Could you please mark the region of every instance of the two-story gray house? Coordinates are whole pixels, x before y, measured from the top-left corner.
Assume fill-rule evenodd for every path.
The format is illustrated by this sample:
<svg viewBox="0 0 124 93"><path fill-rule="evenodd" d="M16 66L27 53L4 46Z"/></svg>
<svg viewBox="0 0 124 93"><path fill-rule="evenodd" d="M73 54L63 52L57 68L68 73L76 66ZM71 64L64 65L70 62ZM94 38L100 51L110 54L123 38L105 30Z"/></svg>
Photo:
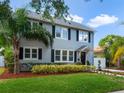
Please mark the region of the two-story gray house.
<svg viewBox="0 0 124 93"><path fill-rule="evenodd" d="M42 20L41 16L37 14L33 13L30 13L28 16L29 20L31 23L31 25L35 24L39 24L46 28L52 35L54 38L54 42L52 48L50 47L46 47L42 42L35 40L27 40L23 38L21 39L20 48L20 62L22 63L26 63L30 62L35 63L71 63L80 62L83 64L87 64L87 60L88 62L89 60L90 64L93 64L93 46L94 34L94 30L89 27L83 25L75 22L70 21L66 21L58 19L54 20L54 24L50 23L52 22L47 20Z"/></svg>

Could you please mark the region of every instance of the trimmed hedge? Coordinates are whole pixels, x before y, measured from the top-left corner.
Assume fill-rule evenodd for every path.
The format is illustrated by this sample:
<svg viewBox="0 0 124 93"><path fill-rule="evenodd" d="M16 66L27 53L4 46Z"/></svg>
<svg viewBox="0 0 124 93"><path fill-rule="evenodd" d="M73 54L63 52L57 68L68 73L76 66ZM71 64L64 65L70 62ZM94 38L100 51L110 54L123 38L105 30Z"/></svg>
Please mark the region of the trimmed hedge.
<svg viewBox="0 0 124 93"><path fill-rule="evenodd" d="M96 69L95 68L94 66L79 65L73 65L69 64L71 65L37 65L33 66L31 72L32 70L32 73L44 74L48 74L46 73L51 74L62 73L66 73L81 72L90 72Z"/></svg>

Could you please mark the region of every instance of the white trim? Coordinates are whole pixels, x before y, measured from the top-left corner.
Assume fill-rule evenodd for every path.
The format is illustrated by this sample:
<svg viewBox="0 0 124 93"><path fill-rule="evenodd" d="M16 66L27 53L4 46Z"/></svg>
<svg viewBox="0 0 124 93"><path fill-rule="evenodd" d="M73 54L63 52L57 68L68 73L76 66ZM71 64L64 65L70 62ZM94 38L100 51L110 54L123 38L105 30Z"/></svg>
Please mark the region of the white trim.
<svg viewBox="0 0 124 93"><path fill-rule="evenodd" d="M58 39L68 40L68 28L60 26L56 26L55 29L55 38ZM57 27L60 28L60 37L57 37L56 34L57 29L56 31ZM62 29L66 29L67 34L67 38L64 38L64 31L66 31Z"/></svg>
<svg viewBox="0 0 124 93"><path fill-rule="evenodd" d="M88 32L82 31L79 30L79 35L78 36L79 42L88 43ZM83 40L80 40L79 36L80 38L80 33L84 33L87 34L87 40L85 42L84 39L82 36ZM83 36L83 34L81 35Z"/></svg>
<svg viewBox="0 0 124 93"><path fill-rule="evenodd" d="M24 60L38 60L38 47L27 47L23 47L23 52L24 50L23 54ZM30 58L25 58L25 49L27 49L25 48L30 49ZM37 58L32 58L32 49L37 49Z"/></svg>
<svg viewBox="0 0 124 93"><path fill-rule="evenodd" d="M55 55L54 56L55 61L53 62L58 63L66 63L66 62L70 63L74 63L74 50L61 49L55 49L54 52ZM56 50L60 50L60 61L56 61ZM63 55L62 54L63 51L67 51L67 60L65 61L62 60ZM69 61L69 51L72 51L73 53L73 61Z"/></svg>

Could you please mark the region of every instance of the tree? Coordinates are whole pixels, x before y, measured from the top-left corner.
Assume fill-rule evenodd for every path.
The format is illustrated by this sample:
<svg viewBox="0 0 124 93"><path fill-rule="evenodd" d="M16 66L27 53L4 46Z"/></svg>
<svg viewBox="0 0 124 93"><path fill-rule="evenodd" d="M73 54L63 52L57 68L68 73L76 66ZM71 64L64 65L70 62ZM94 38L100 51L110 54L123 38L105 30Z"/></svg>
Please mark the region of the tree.
<svg viewBox="0 0 124 93"><path fill-rule="evenodd" d="M30 27L28 23L27 12L24 8L20 9L17 9L14 13L9 6L9 4L8 0L1 2L0 3L0 38L3 38L4 43L6 40L7 44L11 44L13 46L14 60L14 74L19 73L19 53L20 43L20 39L23 38L38 40L42 41L46 46L52 45L53 41L52 35L45 29L39 25L35 28L30 29Z"/></svg>
<svg viewBox="0 0 124 93"><path fill-rule="evenodd" d="M105 48L104 53L105 57L109 62L113 60L116 50L117 52L118 47L123 46L124 44L124 37L123 37L116 35L109 35L104 38L100 40L99 45L100 46Z"/></svg>
<svg viewBox="0 0 124 93"><path fill-rule="evenodd" d="M53 38L51 34L44 28L39 25L36 27L32 27L34 28L30 29L30 25L28 23L27 13L28 14L26 9L22 8L23 9L17 9L14 13L12 10L9 4L10 3L9 0L3 0L5 1L0 1L0 39L1 39L0 43L4 45L11 45L13 46L14 60L14 74L19 73L19 55L20 39L23 38L38 40L42 41L46 46L52 45L53 41ZM32 2L30 3L32 7L36 9L36 13L41 14L43 15L41 16L48 19L59 18L63 18L67 17L68 13L68 9L69 9L67 5L66 6L63 0L32 0ZM4 43L5 42L7 43Z"/></svg>
<svg viewBox="0 0 124 93"><path fill-rule="evenodd" d="M39 14L39 13L43 15L41 16L49 19L52 19L53 17L56 18L61 18L65 19L68 15L69 17L69 11L68 13L69 7L65 4L64 0L32 0L32 2L30 2L31 6L35 9L38 14Z"/></svg>
<svg viewBox="0 0 124 93"><path fill-rule="evenodd" d="M116 52L114 56L113 62L115 65L116 63L118 67L120 67L120 63L124 55L124 46L120 47L119 47Z"/></svg>

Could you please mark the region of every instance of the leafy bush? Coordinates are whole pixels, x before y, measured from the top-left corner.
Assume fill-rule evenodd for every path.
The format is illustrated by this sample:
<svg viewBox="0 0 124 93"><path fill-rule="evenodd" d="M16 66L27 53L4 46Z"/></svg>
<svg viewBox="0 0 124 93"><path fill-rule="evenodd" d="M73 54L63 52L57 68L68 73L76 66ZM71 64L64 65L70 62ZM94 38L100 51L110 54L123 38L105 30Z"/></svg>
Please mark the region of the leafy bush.
<svg viewBox="0 0 124 93"><path fill-rule="evenodd" d="M79 65L74 65L70 64L68 65L36 65L32 67L32 73L47 74L48 73L49 74L62 73L66 73L81 72L90 72L96 69L95 68L94 66Z"/></svg>
<svg viewBox="0 0 124 93"><path fill-rule="evenodd" d="M13 52L11 47L6 47L8 48L5 48L4 54L5 60L5 64L9 71L12 72L13 72L14 68L14 59Z"/></svg>
<svg viewBox="0 0 124 93"><path fill-rule="evenodd" d="M87 59L86 63L87 61L87 65L90 65L90 63Z"/></svg>

